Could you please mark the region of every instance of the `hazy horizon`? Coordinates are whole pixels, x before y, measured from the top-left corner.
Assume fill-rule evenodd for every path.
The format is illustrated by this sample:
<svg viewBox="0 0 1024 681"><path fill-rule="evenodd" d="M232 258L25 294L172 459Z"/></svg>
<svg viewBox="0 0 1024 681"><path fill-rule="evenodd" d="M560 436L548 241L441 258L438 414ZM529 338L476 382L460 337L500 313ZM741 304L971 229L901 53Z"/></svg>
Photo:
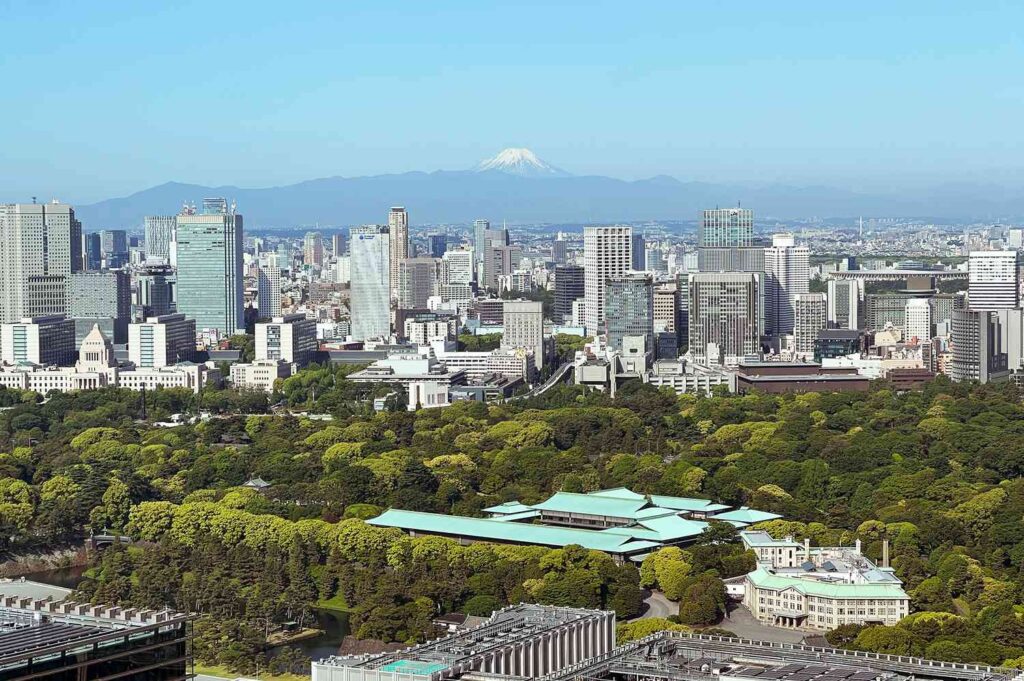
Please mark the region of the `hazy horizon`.
<svg viewBox="0 0 1024 681"><path fill-rule="evenodd" d="M0 114L5 161L0 167L4 201L49 197L82 204L122 196L170 181L212 186L273 187L322 177L468 169L507 146L528 147L549 163L574 174L636 179L668 174L682 181L823 185L855 191L890 194L957 182L1015 188L1024 181L1017 116L1024 93L1016 74L1022 64L1022 46L1007 27L1021 23L1024 7L1009 3L862 3L855 5L744 2L718 7L680 3L569 3L526 3L494 7L466 2L323 7L318 3L182 3L160 9L121 3L40 2L6 7L4 57L0 71L11 98Z"/></svg>

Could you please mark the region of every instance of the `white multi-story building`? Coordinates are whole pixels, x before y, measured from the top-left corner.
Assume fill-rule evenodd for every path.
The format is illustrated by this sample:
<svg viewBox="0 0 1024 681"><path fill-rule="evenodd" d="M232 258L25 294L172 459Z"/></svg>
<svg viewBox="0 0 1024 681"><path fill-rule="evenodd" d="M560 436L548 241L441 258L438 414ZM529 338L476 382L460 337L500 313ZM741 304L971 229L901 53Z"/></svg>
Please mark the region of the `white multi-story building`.
<svg viewBox="0 0 1024 681"><path fill-rule="evenodd" d="M366 340L390 336L390 312L391 286L389 258L391 253L389 228L380 224L352 228L350 243L351 271L352 276L350 302L352 329L351 335L354 340ZM397 262L395 269L397 275Z"/></svg>
<svg viewBox="0 0 1024 681"><path fill-rule="evenodd" d="M972 311L987 311L1016 308L1019 302L1019 276L1017 251L973 251L969 253L968 266L968 306Z"/></svg>
<svg viewBox="0 0 1024 681"><path fill-rule="evenodd" d="M449 387L465 383L466 374L459 370L453 370L433 357L416 354L401 354L390 356L375 362L366 368L349 375L346 379L358 383L386 383L404 386L408 392L408 410L414 411L420 408L440 407L449 405Z"/></svg>
<svg viewBox="0 0 1024 681"><path fill-rule="evenodd" d="M458 318L455 314L448 316L432 316L421 318L407 318L404 323L404 336L414 345L425 347L438 340L447 341L455 341L458 334Z"/></svg>
<svg viewBox="0 0 1024 681"><path fill-rule="evenodd" d="M265 264L259 266L257 287L258 291L257 306L261 317L273 317L279 315L281 311L281 269L279 265L278 255L275 251L267 254Z"/></svg>
<svg viewBox="0 0 1024 681"><path fill-rule="evenodd" d="M809 292L810 271L809 264L809 249L805 247L798 247L792 234L775 234L773 238L773 245L764 250L764 264L766 276L765 287L765 325L767 334L779 336L793 333L794 325L794 307L796 296Z"/></svg>
<svg viewBox="0 0 1024 681"><path fill-rule="evenodd" d="M47 366L63 366L73 364L76 358L75 343L75 322L62 315L48 315L21 319L17 322L0 325L0 359L4 364L13 365L24 363Z"/></svg>
<svg viewBox="0 0 1024 681"><path fill-rule="evenodd" d="M494 351L464 352L453 352L435 351L437 358L441 361L452 371L464 371L467 377L474 380L482 378L490 374L496 374L512 378L519 377L524 379L530 376L534 361L531 353L524 350L516 350L512 351L500 349Z"/></svg>
<svg viewBox="0 0 1024 681"><path fill-rule="evenodd" d="M544 363L544 325L542 305L541 301L512 301L506 300L503 306L503 333L501 343L501 348L507 350L523 349L532 353L536 368L540 370Z"/></svg>
<svg viewBox="0 0 1024 681"><path fill-rule="evenodd" d="M644 376L645 381L656 387L667 387L672 389L678 394L701 394L709 397L716 386L724 386L731 392L736 392L736 372L694 363L681 359L663 359L654 362L651 371Z"/></svg>
<svg viewBox="0 0 1024 681"><path fill-rule="evenodd" d="M174 240L174 233L176 225L176 216L146 216L144 225L145 252L148 259L160 259L169 262L170 256L171 244Z"/></svg>
<svg viewBox="0 0 1024 681"><path fill-rule="evenodd" d="M67 205L55 202L48 204L0 204L0 323L12 323L24 318L67 313L67 304L65 290L67 277L83 268L81 224L75 217L74 210Z"/></svg>
<svg viewBox="0 0 1024 681"><path fill-rule="evenodd" d="M743 602L760 622L775 626L823 631L845 624L868 625L893 625L909 613L910 600L894 570L887 565L887 556L883 555L883 564L880 568L862 554L859 540L851 547L811 547L806 540L801 546L790 537L778 541L763 531L740 531L743 546L757 555L757 568L742 579Z"/></svg>
<svg viewBox="0 0 1024 681"><path fill-rule="evenodd" d="M793 304L794 311L793 352L804 357L813 355L816 341L819 332L826 327L827 308L826 295L822 293L802 293L795 296Z"/></svg>
<svg viewBox="0 0 1024 681"><path fill-rule="evenodd" d="M255 327L255 360L282 361L302 367L311 362L318 348L316 324L315 319L307 319L305 314L298 313L275 317L269 322L257 323Z"/></svg>
<svg viewBox="0 0 1024 681"><path fill-rule="evenodd" d="M905 311L906 327L904 331L904 339L908 342L913 342L915 338L918 344L926 344L932 339L932 332L931 305L927 298L913 298L907 301Z"/></svg>
<svg viewBox="0 0 1024 681"><path fill-rule="evenodd" d="M230 381L237 388L244 388L272 393L277 379L290 377L292 373L292 364L281 360L261 360L257 359L251 363L235 363L230 366Z"/></svg>
<svg viewBox="0 0 1024 681"><path fill-rule="evenodd" d="M459 284L470 285L475 279L475 253L473 249L447 250L442 257L442 284Z"/></svg>
<svg viewBox="0 0 1024 681"><path fill-rule="evenodd" d="M389 278L392 298L398 298L399 276L399 263L409 257L409 243L408 214L404 207L392 207L389 213L388 224L390 237L389 244Z"/></svg>
<svg viewBox="0 0 1024 681"><path fill-rule="evenodd" d="M614 277L621 277L630 271L632 264L632 228L628 226L615 226L611 227L584 227L585 304L586 328L588 333L594 335L604 331L605 293L608 280Z"/></svg>
<svg viewBox="0 0 1024 681"><path fill-rule="evenodd" d="M194 320L186 318L184 314L178 313L147 318L144 322L129 324L129 360L138 368L161 368L192 360L196 350L196 324Z"/></svg>
<svg viewBox="0 0 1024 681"><path fill-rule="evenodd" d="M344 284L350 284L351 280L351 260L349 255L340 255L335 259L334 266L334 279L335 283Z"/></svg>

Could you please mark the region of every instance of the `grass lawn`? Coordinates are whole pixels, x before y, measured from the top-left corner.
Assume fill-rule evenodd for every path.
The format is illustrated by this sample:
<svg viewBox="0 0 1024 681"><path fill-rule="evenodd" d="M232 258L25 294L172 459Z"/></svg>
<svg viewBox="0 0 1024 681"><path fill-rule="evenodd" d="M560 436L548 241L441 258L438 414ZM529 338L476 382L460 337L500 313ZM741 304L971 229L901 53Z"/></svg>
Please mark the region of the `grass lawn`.
<svg viewBox="0 0 1024 681"><path fill-rule="evenodd" d="M234 679L243 676L247 678L255 678L255 675L244 675L231 671L224 667L203 665L196 663L193 670L197 674L201 674L220 677L228 679ZM311 677L308 675L288 674L276 675L271 675L261 670L258 678L262 680L281 681L309 681Z"/></svg>
<svg viewBox="0 0 1024 681"><path fill-rule="evenodd" d="M351 608L347 603L343 595L340 593L329 599L324 599L317 602L316 607L323 609L345 612L351 612Z"/></svg>

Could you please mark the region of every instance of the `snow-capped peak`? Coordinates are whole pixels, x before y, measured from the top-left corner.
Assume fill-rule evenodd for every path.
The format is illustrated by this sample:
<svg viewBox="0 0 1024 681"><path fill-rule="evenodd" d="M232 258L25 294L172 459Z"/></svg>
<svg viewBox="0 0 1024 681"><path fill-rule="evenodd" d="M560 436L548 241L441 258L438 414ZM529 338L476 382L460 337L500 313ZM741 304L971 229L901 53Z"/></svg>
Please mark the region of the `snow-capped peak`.
<svg viewBox="0 0 1024 681"><path fill-rule="evenodd" d="M530 150L525 148L506 148L494 157L483 161L477 166L476 171L498 171L515 175L531 177L552 177L567 176L568 173L550 165L539 158Z"/></svg>

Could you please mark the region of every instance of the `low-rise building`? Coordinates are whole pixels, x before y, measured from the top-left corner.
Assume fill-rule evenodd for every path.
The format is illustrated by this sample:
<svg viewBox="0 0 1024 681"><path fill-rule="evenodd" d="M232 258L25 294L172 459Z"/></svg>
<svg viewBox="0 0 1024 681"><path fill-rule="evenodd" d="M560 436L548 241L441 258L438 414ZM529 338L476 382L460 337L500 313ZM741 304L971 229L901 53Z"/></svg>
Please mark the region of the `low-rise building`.
<svg viewBox="0 0 1024 681"><path fill-rule="evenodd" d="M449 403L449 388L454 385L460 385L466 382L466 373L461 370L453 370L433 357L412 353L390 355L374 363L362 370L349 375L348 380L361 383L383 383L396 384L405 387L408 393L408 410L413 411L420 408L447 406Z"/></svg>
<svg viewBox="0 0 1024 681"><path fill-rule="evenodd" d="M758 620L769 625L812 630L830 630L844 624L874 625L893 625L909 613L909 599L893 569L884 564L879 568L862 553L859 539L853 547L811 547L806 540L802 545L789 537L779 540L762 531L740 531L740 537L745 547L757 553L758 567L743 578L743 602Z"/></svg>
<svg viewBox="0 0 1024 681"><path fill-rule="evenodd" d="M292 375L293 365L282 360L255 360L251 363L235 363L230 366L230 381L236 387L264 391L268 393L273 392L276 380L286 378Z"/></svg>
<svg viewBox="0 0 1024 681"><path fill-rule="evenodd" d="M656 387L669 387L679 394L694 394L711 395L714 387L723 386L732 393L736 391L736 373L717 366L708 366L681 359L663 359L654 362L652 369L646 376L646 381Z"/></svg>

